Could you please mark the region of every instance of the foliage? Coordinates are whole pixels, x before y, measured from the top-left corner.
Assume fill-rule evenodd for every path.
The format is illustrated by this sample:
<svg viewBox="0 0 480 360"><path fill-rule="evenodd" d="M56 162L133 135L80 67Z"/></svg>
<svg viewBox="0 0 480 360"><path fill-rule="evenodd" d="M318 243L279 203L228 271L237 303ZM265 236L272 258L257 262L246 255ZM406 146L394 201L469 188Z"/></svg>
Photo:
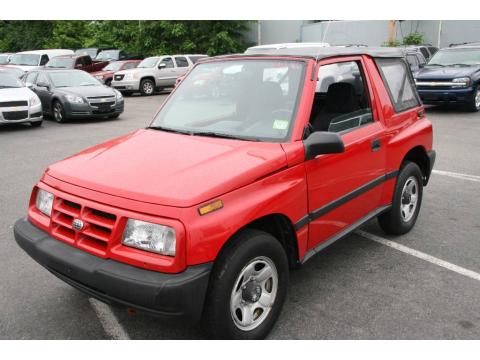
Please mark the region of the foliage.
<svg viewBox="0 0 480 360"><path fill-rule="evenodd" d="M173 21L95 20L87 21L70 20L66 21L0 21L0 51L9 52L47 48L75 48L88 47L119 48L132 53L142 54L146 56L170 53L205 53L212 55L241 52L248 46L243 36L247 29L248 21Z"/></svg>
<svg viewBox="0 0 480 360"><path fill-rule="evenodd" d="M419 45L423 43L424 42L423 35L423 34L418 32L414 32L404 36L403 40L403 44L406 45Z"/></svg>
<svg viewBox="0 0 480 360"><path fill-rule="evenodd" d="M402 43L400 41L396 40L388 40L390 41L385 41L382 45L382 46L387 47L397 47L402 45Z"/></svg>

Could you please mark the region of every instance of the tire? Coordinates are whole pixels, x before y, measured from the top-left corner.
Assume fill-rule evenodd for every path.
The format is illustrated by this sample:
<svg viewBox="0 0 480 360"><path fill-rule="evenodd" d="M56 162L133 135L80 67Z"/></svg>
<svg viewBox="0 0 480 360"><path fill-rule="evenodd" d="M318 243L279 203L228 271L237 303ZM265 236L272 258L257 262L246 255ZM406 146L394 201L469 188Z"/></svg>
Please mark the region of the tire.
<svg viewBox="0 0 480 360"><path fill-rule="evenodd" d="M154 82L150 79L143 79L140 83L140 92L142 96L150 96L154 94L155 92L155 86Z"/></svg>
<svg viewBox="0 0 480 360"><path fill-rule="evenodd" d="M52 116L54 120L58 123L60 123L65 122L66 118L64 109L62 103L57 100L55 100L52 105Z"/></svg>
<svg viewBox="0 0 480 360"><path fill-rule="evenodd" d="M38 121L36 122L32 122L30 123L31 127L40 127L42 125L43 121Z"/></svg>
<svg viewBox="0 0 480 360"><path fill-rule="evenodd" d="M203 322L209 332L214 338L231 339L262 339L266 337L275 323L281 311L287 293L288 277L288 262L286 253L279 241L269 234L262 231L247 229L236 235L218 257L211 275L208 294L206 300ZM254 278L245 282L245 277L250 275L261 276L260 280ZM274 302L269 306L264 303ZM250 314L248 318L242 315Z"/></svg>
<svg viewBox="0 0 480 360"><path fill-rule="evenodd" d="M480 86L477 86L475 90L474 94L468 106L467 105L467 110L471 112L478 112L480 109Z"/></svg>
<svg viewBox="0 0 480 360"><path fill-rule="evenodd" d="M415 224L420 210L423 193L422 173L418 165L415 163L407 161L403 165L400 170L395 187L392 205L391 209L377 218L380 226L387 234L398 235L402 235L409 232Z"/></svg>

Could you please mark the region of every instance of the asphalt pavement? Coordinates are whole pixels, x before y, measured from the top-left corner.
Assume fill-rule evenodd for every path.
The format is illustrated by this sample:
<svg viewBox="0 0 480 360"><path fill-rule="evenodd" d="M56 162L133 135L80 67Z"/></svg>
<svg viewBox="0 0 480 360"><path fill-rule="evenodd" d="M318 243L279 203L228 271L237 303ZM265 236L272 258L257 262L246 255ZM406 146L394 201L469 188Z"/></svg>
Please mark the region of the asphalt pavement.
<svg viewBox="0 0 480 360"><path fill-rule="evenodd" d="M383 233L374 220L365 226L362 230L410 249L405 252L355 233L337 242L307 262L303 268L291 273L288 298L278 323L270 335L270 339L480 339L480 280L454 269L463 269L478 275L480 271L480 115L457 109L427 108L427 115L434 125L434 147L437 151L436 171L424 192L422 208L416 226L409 234L399 237L390 237ZM200 339L206 337L199 326L190 327L180 323L165 322L142 314L132 314L122 308L100 304L62 282L36 263L17 246L13 238L12 229L15 220L24 216L32 187L48 165L88 147L148 125L166 96L162 94L151 97L126 97L125 113L117 120L77 121L61 125L47 120L40 129L23 125L0 127L0 339L100 339L119 338L142 339Z"/></svg>

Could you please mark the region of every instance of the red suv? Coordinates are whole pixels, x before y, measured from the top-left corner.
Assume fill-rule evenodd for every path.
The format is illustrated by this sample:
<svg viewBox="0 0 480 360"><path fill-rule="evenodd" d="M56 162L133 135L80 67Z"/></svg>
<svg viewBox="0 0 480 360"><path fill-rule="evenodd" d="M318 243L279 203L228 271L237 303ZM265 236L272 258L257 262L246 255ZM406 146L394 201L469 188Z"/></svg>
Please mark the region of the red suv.
<svg viewBox="0 0 480 360"><path fill-rule="evenodd" d="M289 270L305 262L321 250L376 216L386 233L404 234L414 226L420 210L423 188L427 183L436 157L432 147L432 125L426 118L407 64L400 50L384 48L311 47L263 49L261 53L224 56L197 63L163 105L149 127L91 148L50 166L33 189L27 217L16 222L14 229L16 241L29 255L59 278L93 297L167 317L181 317L197 322L202 316L213 336L241 339L258 339L267 335L279 315L287 293Z"/></svg>

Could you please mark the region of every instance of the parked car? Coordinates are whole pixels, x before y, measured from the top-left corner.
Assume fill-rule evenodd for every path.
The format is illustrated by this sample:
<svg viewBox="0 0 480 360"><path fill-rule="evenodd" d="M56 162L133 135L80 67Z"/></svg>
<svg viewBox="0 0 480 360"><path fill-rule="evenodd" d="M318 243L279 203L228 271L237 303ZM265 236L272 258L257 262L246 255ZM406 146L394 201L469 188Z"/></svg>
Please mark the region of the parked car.
<svg viewBox="0 0 480 360"><path fill-rule="evenodd" d="M107 49L100 51L96 57L94 58L97 60L103 61L107 61L130 60L142 60L144 56L138 55L130 54L122 50L114 49Z"/></svg>
<svg viewBox="0 0 480 360"><path fill-rule="evenodd" d="M0 67L0 72L7 72L13 75L19 79L20 79L24 76L25 72L22 70L12 67Z"/></svg>
<svg viewBox="0 0 480 360"><path fill-rule="evenodd" d="M10 72L6 71L0 71L0 124L25 123L29 123L34 127L41 126L43 118L42 111L42 106L38 96L29 89L14 75Z"/></svg>
<svg viewBox="0 0 480 360"><path fill-rule="evenodd" d="M48 115L52 116L54 120L60 123L70 119L79 118L118 118L120 114L124 111L124 101L122 95L117 91L105 86L92 76L84 71L78 70L66 70L51 69L47 70L40 70L27 73L24 78L25 84L33 90L39 97L43 106L43 112Z"/></svg>
<svg viewBox="0 0 480 360"><path fill-rule="evenodd" d="M143 95L153 95L155 91L174 86L177 79L186 73L190 68L194 64L199 60L208 56L206 55L195 55L169 55L150 57L143 60L136 68L127 70L119 71L115 73L111 86L125 94L130 94L135 92L139 92Z"/></svg>
<svg viewBox="0 0 480 360"><path fill-rule="evenodd" d="M10 66L18 68L24 71L28 71L38 69L43 67L47 64L50 59L56 56L67 55L73 54L72 50L59 49L53 49L49 50L40 50L20 52L13 55L10 60L9 64L6 66Z"/></svg>
<svg viewBox="0 0 480 360"><path fill-rule="evenodd" d="M244 53L251 54L256 54L256 53L260 54L266 51L274 50L287 49L309 48L313 46L324 47L329 47L331 44L324 42L301 42L299 43L288 43L270 44L253 46L248 48Z"/></svg>
<svg viewBox="0 0 480 360"><path fill-rule="evenodd" d="M403 52L405 53L405 57L408 63L413 75L426 65L427 62L425 58L421 52L417 51L412 51L407 49Z"/></svg>
<svg viewBox="0 0 480 360"><path fill-rule="evenodd" d="M28 218L18 220L14 227L16 242L35 260L61 279L93 297L166 317L198 320L202 315L214 337L248 339L265 338L278 317L288 290L289 269L304 263L321 250L377 216L381 227L389 234L405 234L413 228L419 214L424 186L428 183L435 157L432 147L432 125L426 118L402 52L397 49L304 47L292 49L269 49L260 59L244 54L219 57L197 63L162 106L149 127L91 148L50 166L34 188L28 208ZM316 82L327 76L337 76L334 70L346 62L350 63L350 77L341 71L341 80L333 82L325 92L316 92ZM282 68L283 77L271 77Z"/></svg>
<svg viewBox="0 0 480 360"><path fill-rule="evenodd" d="M429 44L425 44L421 45L410 45L405 47L407 50L412 51L417 51L421 53L425 58L428 61L438 50L438 48Z"/></svg>
<svg viewBox="0 0 480 360"><path fill-rule="evenodd" d="M111 81L112 83L114 73L118 71L132 69L137 67L141 60L127 60L125 61L112 61L100 71L94 72L93 71L92 75L107 86L111 86Z"/></svg>
<svg viewBox="0 0 480 360"><path fill-rule="evenodd" d="M425 104L456 105L461 105L471 111L476 112L480 110L480 45L478 46L457 46L440 49L430 60L425 67L415 74L416 83L419 95Z"/></svg>
<svg viewBox="0 0 480 360"><path fill-rule="evenodd" d="M98 61L96 60L92 61L92 58L88 55L64 55L54 57L46 64L46 68L76 69L85 71L91 73L98 71L102 69L110 63L107 61Z"/></svg>
<svg viewBox="0 0 480 360"><path fill-rule="evenodd" d="M98 54L105 49L101 48L83 48L75 50L75 55L88 55L93 59L95 59Z"/></svg>
<svg viewBox="0 0 480 360"><path fill-rule="evenodd" d="M7 65L9 62L13 54L14 53L0 53L0 65Z"/></svg>

